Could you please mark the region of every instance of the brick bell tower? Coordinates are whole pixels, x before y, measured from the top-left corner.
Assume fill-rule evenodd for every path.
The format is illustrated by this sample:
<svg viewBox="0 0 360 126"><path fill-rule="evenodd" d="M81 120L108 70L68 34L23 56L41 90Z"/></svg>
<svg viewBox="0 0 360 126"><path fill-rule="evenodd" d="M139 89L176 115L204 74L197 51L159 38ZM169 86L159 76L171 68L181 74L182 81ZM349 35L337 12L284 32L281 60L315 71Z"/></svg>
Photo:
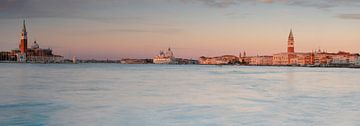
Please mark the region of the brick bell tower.
<svg viewBox="0 0 360 126"><path fill-rule="evenodd" d="M27 33L25 23L25 19L23 22L23 28L21 34L20 42L19 47L20 53L17 54L17 58L18 62L23 62L25 63L27 59Z"/></svg>
<svg viewBox="0 0 360 126"><path fill-rule="evenodd" d="M27 33L26 29L25 20L23 22L23 28L21 33L21 37L19 47L20 51L22 54L26 54L27 50Z"/></svg>
<svg viewBox="0 0 360 126"><path fill-rule="evenodd" d="M294 38L292 31L292 30L291 28L290 33L288 39L288 47L287 52L290 53L294 53L295 52L294 47L294 41L295 43Z"/></svg>

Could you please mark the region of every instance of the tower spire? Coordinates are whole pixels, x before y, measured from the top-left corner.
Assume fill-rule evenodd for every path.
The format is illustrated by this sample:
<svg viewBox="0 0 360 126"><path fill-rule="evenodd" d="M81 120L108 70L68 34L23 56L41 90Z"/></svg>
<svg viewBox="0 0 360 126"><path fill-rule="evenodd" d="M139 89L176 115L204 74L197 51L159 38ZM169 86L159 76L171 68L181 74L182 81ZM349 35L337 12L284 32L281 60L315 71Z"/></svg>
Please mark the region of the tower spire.
<svg viewBox="0 0 360 126"><path fill-rule="evenodd" d="M294 39L292 29L290 29L289 38L290 39Z"/></svg>
<svg viewBox="0 0 360 126"><path fill-rule="evenodd" d="M26 30L25 20L23 20L23 27L22 31L23 33L27 31Z"/></svg>
<svg viewBox="0 0 360 126"><path fill-rule="evenodd" d="M294 53L295 52L294 47L294 41L295 43L293 33L291 28L290 31L288 39L288 51L287 49L288 53Z"/></svg>

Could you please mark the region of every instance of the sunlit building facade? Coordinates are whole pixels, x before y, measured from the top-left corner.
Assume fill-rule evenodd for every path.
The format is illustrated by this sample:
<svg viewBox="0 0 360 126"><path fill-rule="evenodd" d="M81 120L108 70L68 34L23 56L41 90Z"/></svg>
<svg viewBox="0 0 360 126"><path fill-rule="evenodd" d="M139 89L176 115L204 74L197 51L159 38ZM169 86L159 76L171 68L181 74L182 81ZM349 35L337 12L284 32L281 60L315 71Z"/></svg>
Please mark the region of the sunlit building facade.
<svg viewBox="0 0 360 126"><path fill-rule="evenodd" d="M230 64L234 64L238 62L239 62L239 58L237 56L231 55L223 55L225 56L211 57L205 57L203 56L199 58L199 64L208 65L221 65Z"/></svg>
<svg viewBox="0 0 360 126"><path fill-rule="evenodd" d="M273 56L256 56L249 58L251 59L249 65L258 65L262 66L271 65L273 64Z"/></svg>

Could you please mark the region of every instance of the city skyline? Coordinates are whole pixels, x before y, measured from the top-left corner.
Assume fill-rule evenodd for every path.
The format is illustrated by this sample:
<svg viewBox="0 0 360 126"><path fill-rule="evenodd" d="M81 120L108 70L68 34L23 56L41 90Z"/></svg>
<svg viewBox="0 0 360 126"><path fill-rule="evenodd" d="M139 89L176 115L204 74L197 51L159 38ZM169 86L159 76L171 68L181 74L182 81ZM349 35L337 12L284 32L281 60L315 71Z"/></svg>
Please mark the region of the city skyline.
<svg viewBox="0 0 360 126"><path fill-rule="evenodd" d="M278 52L285 52L287 36L291 27L295 33L297 52L308 52L320 48L331 52L335 52L343 50L358 53L359 42L360 38L357 34L360 30L358 28L360 19L356 9L360 3L352 0L337 2L330 0L323 0L316 2L306 1L266 0L257 1L237 0L197 0L183 0L129 1L116 1L112 0L98 1L85 1L81 0L71 1L65 0L63 4L53 0L48 1L36 0L23 1L13 0L0 1L0 34L2 34L0 50L8 50L18 47L19 39L19 25L23 18L27 19L29 36L29 44L36 40L45 46L54 48L58 54L62 54L67 58L75 55L80 58L113 59L128 58L152 58L161 49L170 47L175 50L175 57L196 58L203 55L212 56L227 54L237 54L241 51L245 51L250 55L271 55ZM61 8L72 3L67 9Z"/></svg>

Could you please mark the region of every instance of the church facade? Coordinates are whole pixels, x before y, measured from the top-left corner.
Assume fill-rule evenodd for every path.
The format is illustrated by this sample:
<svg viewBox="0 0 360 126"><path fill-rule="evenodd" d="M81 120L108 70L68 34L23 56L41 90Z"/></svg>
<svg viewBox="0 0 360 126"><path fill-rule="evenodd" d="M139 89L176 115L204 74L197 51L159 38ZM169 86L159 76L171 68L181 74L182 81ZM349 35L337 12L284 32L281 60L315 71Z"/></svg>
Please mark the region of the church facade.
<svg viewBox="0 0 360 126"><path fill-rule="evenodd" d="M159 55L155 56L153 59L153 63L158 64L178 64L178 63L171 49L169 47L168 50L166 52L162 51L160 51Z"/></svg>

